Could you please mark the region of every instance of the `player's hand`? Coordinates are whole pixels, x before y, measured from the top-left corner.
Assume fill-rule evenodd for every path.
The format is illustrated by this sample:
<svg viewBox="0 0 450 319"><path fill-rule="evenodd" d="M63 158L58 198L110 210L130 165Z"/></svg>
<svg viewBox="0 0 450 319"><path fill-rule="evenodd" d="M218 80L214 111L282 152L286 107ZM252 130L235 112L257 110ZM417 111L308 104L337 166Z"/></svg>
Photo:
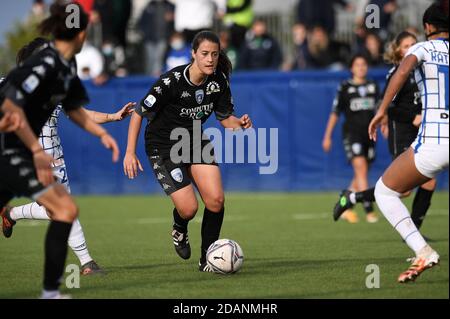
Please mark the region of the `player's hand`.
<svg viewBox="0 0 450 319"><path fill-rule="evenodd" d="M112 160L114 163L118 161L119 157L119 149L117 144L115 140L112 136L107 133L105 133L101 135L101 141L105 148L113 150L112 151Z"/></svg>
<svg viewBox="0 0 450 319"><path fill-rule="evenodd" d="M131 115L134 111L134 108L136 104L135 102L130 102L125 105L117 112L113 114L113 120L116 121L120 121Z"/></svg>
<svg viewBox="0 0 450 319"><path fill-rule="evenodd" d="M389 132L388 118L389 117L385 116L382 121L380 125L380 129L382 136L386 139L388 138Z"/></svg>
<svg viewBox="0 0 450 319"><path fill-rule="evenodd" d="M140 171L143 171L143 168L140 162L135 153L127 152L123 161L124 172L126 176L130 179L137 177L138 171L138 167Z"/></svg>
<svg viewBox="0 0 450 319"><path fill-rule="evenodd" d="M53 162L53 157L45 153L43 149L41 149L33 153L33 160L37 175L39 182L45 187L49 185L54 182L54 179L51 166Z"/></svg>
<svg viewBox="0 0 450 319"><path fill-rule="evenodd" d="M369 125L368 130L369 138L373 140L374 141L376 141L377 135L376 131L377 131L378 126L380 126L385 116L385 114L380 112L377 112L375 116L372 119Z"/></svg>
<svg viewBox="0 0 450 319"><path fill-rule="evenodd" d="M240 122L241 126L243 129L247 129L252 127L252 123L250 118L248 114L245 114L240 118Z"/></svg>
<svg viewBox="0 0 450 319"><path fill-rule="evenodd" d="M420 115L416 115L412 123L415 127L420 127L420 126L422 122L422 115L418 114Z"/></svg>
<svg viewBox="0 0 450 319"><path fill-rule="evenodd" d="M330 150L332 145L332 141L331 138L324 137L326 138L323 139L322 146L323 150L328 153Z"/></svg>
<svg viewBox="0 0 450 319"><path fill-rule="evenodd" d="M11 132L15 131L24 125L22 119L19 114L18 114L14 112L13 113L7 112L0 120L0 132Z"/></svg>

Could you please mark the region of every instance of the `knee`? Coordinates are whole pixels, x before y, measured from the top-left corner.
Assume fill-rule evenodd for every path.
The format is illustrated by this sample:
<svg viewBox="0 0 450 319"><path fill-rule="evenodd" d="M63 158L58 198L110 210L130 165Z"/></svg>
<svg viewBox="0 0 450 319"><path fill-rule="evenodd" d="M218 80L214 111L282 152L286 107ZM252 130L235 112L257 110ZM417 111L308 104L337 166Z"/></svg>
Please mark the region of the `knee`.
<svg viewBox="0 0 450 319"><path fill-rule="evenodd" d="M213 212L219 212L223 209L225 200L223 192L212 196L205 200L205 205L207 209Z"/></svg>
<svg viewBox="0 0 450 319"><path fill-rule="evenodd" d="M186 220L190 220L194 218L198 210L198 203L192 203L188 205L184 205L183 207L177 208L177 210L179 214L182 218Z"/></svg>
<svg viewBox="0 0 450 319"><path fill-rule="evenodd" d="M374 193L376 201L379 202L384 196L395 197L399 197L402 195L401 194L393 190L384 184L384 183L381 177L377 182L375 187L375 191Z"/></svg>
<svg viewBox="0 0 450 319"><path fill-rule="evenodd" d="M65 201L62 203L61 212L63 215L62 217L68 221L68 222L72 222L77 218L79 214L79 210L78 207L74 201L70 199L70 200Z"/></svg>

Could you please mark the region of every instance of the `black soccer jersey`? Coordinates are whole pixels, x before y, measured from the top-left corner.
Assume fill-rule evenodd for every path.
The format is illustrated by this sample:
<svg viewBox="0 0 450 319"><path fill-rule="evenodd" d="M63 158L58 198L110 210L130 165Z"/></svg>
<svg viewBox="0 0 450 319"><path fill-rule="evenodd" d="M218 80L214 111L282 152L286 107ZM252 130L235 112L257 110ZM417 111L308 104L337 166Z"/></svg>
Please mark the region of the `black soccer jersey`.
<svg viewBox="0 0 450 319"><path fill-rule="evenodd" d="M194 120L200 120L202 124L208 119L213 112L218 120L224 120L234 113L234 108L229 83L227 78L221 71L208 76L201 85L194 85L189 79L189 70L190 64L177 67L162 75L145 96L136 108L136 112L140 115L148 119L145 136L147 150L157 148L161 150L168 150L178 141L174 140L170 140L171 131L177 128L185 128L192 134Z"/></svg>
<svg viewBox="0 0 450 319"><path fill-rule="evenodd" d="M69 111L80 107L89 101L84 87L77 75L76 63L74 58L70 61L66 61L55 48L51 42L43 46L40 50L15 69L11 71L1 85L0 92L0 103L3 103L4 99L8 98L18 105L22 107L33 132L38 136L43 126L51 114L58 104L62 104L65 110ZM5 133L1 136L0 143L0 150L11 148L25 148L25 146L14 133Z"/></svg>
<svg viewBox="0 0 450 319"><path fill-rule="evenodd" d="M397 122L408 123L412 124L413 121L416 115L420 115L422 110L421 95L414 78L414 74L412 71L411 73L401 89L394 98L388 110L388 115L389 119ZM387 76L386 89L393 75L396 71L398 67L393 67L389 72Z"/></svg>
<svg viewBox="0 0 450 319"><path fill-rule="evenodd" d="M378 85L372 81L367 81L366 83L359 85L355 84L352 80L345 80L339 87L337 95L334 100L333 104L332 111L339 115L343 113L345 117L345 121L343 127L343 131L344 135L348 135L366 140L369 139L368 134L368 127L372 118L375 114L379 93Z"/></svg>

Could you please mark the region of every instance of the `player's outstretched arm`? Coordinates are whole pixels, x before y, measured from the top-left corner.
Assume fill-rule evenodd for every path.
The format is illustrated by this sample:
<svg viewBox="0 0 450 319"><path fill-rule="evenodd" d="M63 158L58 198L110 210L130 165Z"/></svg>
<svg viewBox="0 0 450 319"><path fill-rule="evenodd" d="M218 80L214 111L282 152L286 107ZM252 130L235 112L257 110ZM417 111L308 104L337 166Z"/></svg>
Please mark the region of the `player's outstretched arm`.
<svg viewBox="0 0 450 319"><path fill-rule="evenodd" d="M72 110L67 113L71 120L90 133L100 138L103 145L108 149L112 149L112 158L113 162L117 162L119 158L119 149L115 140L105 129L91 119L83 108L77 108L79 109Z"/></svg>
<svg viewBox="0 0 450 319"><path fill-rule="evenodd" d="M142 123L142 118L139 114L135 112L132 116L130 120L128 134L127 147L125 156L123 162L123 166L125 175L130 179L137 177L138 169L143 172L143 168L136 154L136 146L138 138Z"/></svg>
<svg viewBox="0 0 450 319"><path fill-rule="evenodd" d="M224 120L220 121L221 125L225 128L229 128L234 130L239 129L247 129L252 127L252 122L248 114L244 114L241 118L238 118L232 115L227 118Z"/></svg>
<svg viewBox="0 0 450 319"><path fill-rule="evenodd" d="M91 110L85 108L85 110L89 116L95 123L100 124L108 123L109 122L120 121L126 118L131 115L134 111L134 110L136 103L134 102L130 102L126 104L120 109L120 110L115 113L109 114L111 113L104 113Z"/></svg>
<svg viewBox="0 0 450 319"><path fill-rule="evenodd" d="M53 162L53 158L44 152L44 151L39 143L37 138L30 127L23 110L12 101L10 99L6 98L1 108L6 114L10 113L20 117L21 124L15 131L15 133L30 151L33 155L33 161L35 166L38 179L44 186L50 185L54 180L51 167L51 163Z"/></svg>
<svg viewBox="0 0 450 319"><path fill-rule="evenodd" d="M409 75L416 66L418 62L417 56L413 55L408 55L402 62L394 74L389 82L387 87L382 101L376 114L369 125L368 132L369 136L372 140L376 141L376 132L377 128L382 122L386 113L388 107L396 95L400 90L403 86Z"/></svg>

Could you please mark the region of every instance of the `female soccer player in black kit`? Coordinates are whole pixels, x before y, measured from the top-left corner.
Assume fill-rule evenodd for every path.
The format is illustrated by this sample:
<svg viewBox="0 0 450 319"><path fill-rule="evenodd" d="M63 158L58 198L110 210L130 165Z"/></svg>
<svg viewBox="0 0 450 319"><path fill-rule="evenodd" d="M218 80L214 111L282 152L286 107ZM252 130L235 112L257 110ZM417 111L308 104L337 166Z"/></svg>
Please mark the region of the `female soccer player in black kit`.
<svg viewBox="0 0 450 319"><path fill-rule="evenodd" d="M201 130L201 124L205 122L213 112L223 127L233 129L250 128L252 124L247 114L239 118L233 116L234 108L229 83L229 76L231 72L231 63L221 49L218 36L211 31L202 31L195 36L192 46L192 63L175 68L160 77L137 107L130 121L127 150L124 160L124 172L131 179L137 176L138 169L143 170L141 164L135 154L137 141L143 117L148 119L145 135L146 152L156 177L164 190L171 198L174 204L173 216L174 220L172 236L176 252L184 259L190 258L191 252L188 236L188 222L197 214L198 204L193 185L197 188L205 205L201 231L202 236L201 255L199 266L199 271L211 271L206 262L206 250L219 236L224 214L224 195L219 168L214 160L212 145L206 136L199 136L194 133Z"/></svg>
<svg viewBox="0 0 450 319"><path fill-rule="evenodd" d="M415 81L413 71L398 94L397 94L388 110L388 132L389 150L393 159L397 158L399 155L409 148L417 136L422 119L421 113L422 107L420 92ZM395 39L391 44L385 56L387 62L394 64L387 77L386 87L410 47L417 43L416 36L403 30ZM430 205L432 195L436 186L436 179L431 180L420 186L417 190L413 203L411 218L418 229L420 228ZM334 209L334 215L335 221L346 209L350 209L357 202L368 201L375 202L374 192L375 188L371 188L361 192L352 192L348 190L343 191L339 200ZM411 192L402 195L408 196Z"/></svg>
<svg viewBox="0 0 450 319"><path fill-rule="evenodd" d="M0 105L3 112L17 112L22 115L23 126L12 133L2 133L0 137L1 142L0 147L0 210L15 196L26 196L32 198L45 207L52 216L52 220L49 225L45 243L44 289L41 298L63 298L58 289L63 274L67 250L67 241L74 220L78 214L78 207L62 185L55 182L50 165L54 158L45 153L36 137L57 105L61 103L71 119L87 131L100 138L103 145L113 150L113 161L117 161L119 153L115 140L100 126L94 123L80 107L88 102L87 94L76 72L76 64L74 56L80 51L85 40L88 18L79 5L70 3L65 5L57 4L51 5L50 16L41 23L40 29L43 34L51 34L54 40L43 47L20 65L9 73L0 92ZM80 24L72 28L67 27L68 16L75 10Z"/></svg>
<svg viewBox="0 0 450 319"><path fill-rule="evenodd" d="M363 55L355 55L351 60L350 65L350 69L352 73L352 79L344 81L339 88L338 93L334 101L332 109L327 125L322 145L325 152L330 151L332 142L331 138L333 130L338 121L338 116L343 112L346 120L343 126L343 141L346 154L348 161L352 164L354 171L354 177L349 188L359 191L364 190L368 188L368 183L367 176L370 163L375 159L375 143L369 139L367 129L369 124L375 113L375 109L379 94L378 85L374 82L367 79L368 65L367 58ZM367 222L375 222L379 219L374 212L372 203L366 200L363 204L366 215ZM347 210L345 217L348 221L353 223L358 221L357 215L353 211Z"/></svg>

